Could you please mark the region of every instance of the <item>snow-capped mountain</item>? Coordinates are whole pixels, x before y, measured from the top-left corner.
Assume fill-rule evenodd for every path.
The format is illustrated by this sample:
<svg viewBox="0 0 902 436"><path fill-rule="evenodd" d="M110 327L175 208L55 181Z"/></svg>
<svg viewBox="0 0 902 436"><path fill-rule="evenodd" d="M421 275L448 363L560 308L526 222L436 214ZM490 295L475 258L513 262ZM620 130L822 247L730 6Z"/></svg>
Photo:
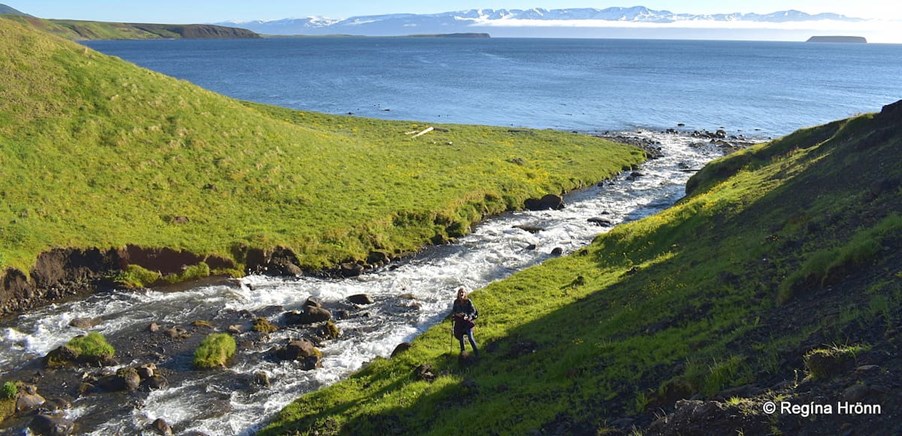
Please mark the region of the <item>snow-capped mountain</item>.
<svg viewBox="0 0 902 436"><path fill-rule="evenodd" d="M767 23L829 21L852 22L861 20L836 14L826 13L813 15L794 10L781 11L768 14L740 13L699 15L675 13L667 10L654 10L641 6L630 7L551 9L479 9L431 14L396 14L352 17L344 19L314 17L268 21L231 22L218 24L233 25L249 29L262 34L285 35L297 34L302 35L347 34L375 36L486 31L495 28L530 27L535 26L548 27L556 23L563 26L586 25L601 26L607 23L660 23L721 22L726 25L734 22Z"/></svg>

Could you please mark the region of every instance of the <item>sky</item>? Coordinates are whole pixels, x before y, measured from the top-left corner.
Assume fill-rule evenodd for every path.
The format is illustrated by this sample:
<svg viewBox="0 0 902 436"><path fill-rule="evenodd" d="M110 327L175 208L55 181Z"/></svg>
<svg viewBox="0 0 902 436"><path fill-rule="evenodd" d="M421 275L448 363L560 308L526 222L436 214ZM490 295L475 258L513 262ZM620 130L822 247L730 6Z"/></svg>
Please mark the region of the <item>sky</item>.
<svg viewBox="0 0 902 436"><path fill-rule="evenodd" d="M507 0L327 0L264 0L260 1L232 0L0 0L4 4L38 17L124 22L189 23L211 23L233 21L269 20L318 16L341 19L353 16L399 13L433 13L472 9L529 9L535 7L554 9L588 7L601 9L616 6L625 7L641 5L652 9L667 10L677 13L706 14L742 12L765 13L793 9L812 14L827 12L842 14L851 17L875 20L849 27L842 27L822 30L860 35L865 33L870 41L902 43L902 0L729 0L616 0L612 1L542 0L517 1Z"/></svg>
<svg viewBox="0 0 902 436"><path fill-rule="evenodd" d="M382 0L266 0L262 1L232 0L76 0L0 0L0 2L24 12L43 18L61 18L105 21L187 23L204 23L234 20L241 21L322 16L333 18L346 18L351 16L396 13L431 13L480 8L528 9L535 7L554 9L583 7L602 8L617 6L626 7L640 5L655 9L661 9L685 13L718 13L749 12L766 13L794 8L809 13L833 12L860 18L902 20L902 3L897 0L701 0L683 1L659 0L581 1L540 0L518 1L490 0L420 0L416 1Z"/></svg>

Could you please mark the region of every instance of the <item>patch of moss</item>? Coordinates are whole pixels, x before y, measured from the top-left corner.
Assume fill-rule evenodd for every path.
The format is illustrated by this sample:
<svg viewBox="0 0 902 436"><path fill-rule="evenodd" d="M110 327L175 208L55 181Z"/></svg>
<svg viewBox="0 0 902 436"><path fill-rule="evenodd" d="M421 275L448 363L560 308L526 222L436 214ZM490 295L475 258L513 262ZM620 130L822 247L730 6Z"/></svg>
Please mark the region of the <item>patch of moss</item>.
<svg viewBox="0 0 902 436"><path fill-rule="evenodd" d="M115 281L121 286L129 288L146 288L151 286L158 282L161 278L161 274L159 272L147 270L139 265L134 264L130 264L115 277Z"/></svg>
<svg viewBox="0 0 902 436"><path fill-rule="evenodd" d="M268 320L264 318L256 318L253 322L252 326L252 330L259 333L267 334L272 333L278 330L278 326L272 323Z"/></svg>
<svg viewBox="0 0 902 436"><path fill-rule="evenodd" d="M18 393L18 388L15 382L7 381L2 384L0 388L0 400L7 400L14 399Z"/></svg>
<svg viewBox="0 0 902 436"><path fill-rule="evenodd" d="M207 369L222 368L226 367L229 361L236 354L237 346L235 339L230 335L223 333L215 333L206 337L201 343L195 351L193 362L194 366L199 369Z"/></svg>
<svg viewBox="0 0 902 436"><path fill-rule="evenodd" d="M209 265L204 262L201 262L196 265L188 266L181 272L177 274L170 274L162 277L162 280L171 284L194 280L196 280L210 276L211 272Z"/></svg>

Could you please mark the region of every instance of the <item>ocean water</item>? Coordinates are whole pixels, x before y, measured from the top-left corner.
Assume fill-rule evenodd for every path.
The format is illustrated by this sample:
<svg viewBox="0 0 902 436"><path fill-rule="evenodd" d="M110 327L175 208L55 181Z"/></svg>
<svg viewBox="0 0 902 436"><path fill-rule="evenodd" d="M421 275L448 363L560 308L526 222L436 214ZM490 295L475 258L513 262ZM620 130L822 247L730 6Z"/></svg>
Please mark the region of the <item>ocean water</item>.
<svg viewBox="0 0 902 436"><path fill-rule="evenodd" d="M382 118L592 131L672 128L683 122L686 130L719 128L760 137L776 136L859 113L880 111L881 106L902 98L902 45L768 42L550 39L346 38L235 40L92 41L84 43L93 48L232 97L299 109Z"/></svg>

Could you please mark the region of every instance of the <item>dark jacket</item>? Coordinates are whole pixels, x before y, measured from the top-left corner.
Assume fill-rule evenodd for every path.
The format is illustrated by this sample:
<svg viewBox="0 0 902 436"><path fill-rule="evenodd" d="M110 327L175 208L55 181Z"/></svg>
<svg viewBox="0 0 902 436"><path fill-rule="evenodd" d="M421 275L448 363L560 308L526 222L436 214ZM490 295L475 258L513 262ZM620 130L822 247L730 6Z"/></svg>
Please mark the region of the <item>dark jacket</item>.
<svg viewBox="0 0 902 436"><path fill-rule="evenodd" d="M475 325L474 321L478 316L478 312L470 299L462 300L455 299L452 311L453 329L453 333L456 338L461 339L465 335L469 335L471 330Z"/></svg>
<svg viewBox="0 0 902 436"><path fill-rule="evenodd" d="M471 321L475 320L478 316L478 312L474 305L470 299L460 300L455 298L452 310L452 317L456 317L456 315L463 315L464 318Z"/></svg>

